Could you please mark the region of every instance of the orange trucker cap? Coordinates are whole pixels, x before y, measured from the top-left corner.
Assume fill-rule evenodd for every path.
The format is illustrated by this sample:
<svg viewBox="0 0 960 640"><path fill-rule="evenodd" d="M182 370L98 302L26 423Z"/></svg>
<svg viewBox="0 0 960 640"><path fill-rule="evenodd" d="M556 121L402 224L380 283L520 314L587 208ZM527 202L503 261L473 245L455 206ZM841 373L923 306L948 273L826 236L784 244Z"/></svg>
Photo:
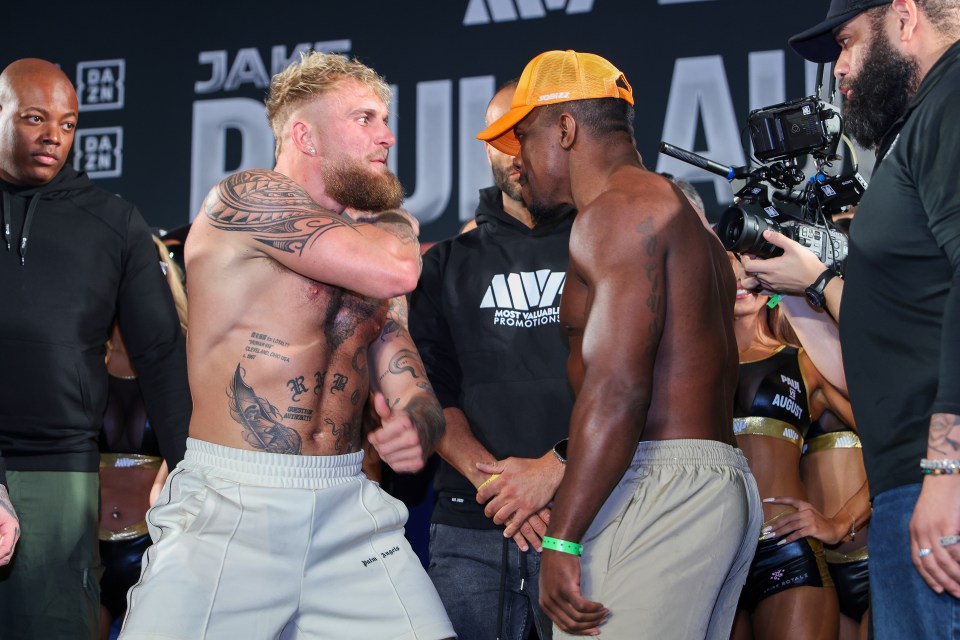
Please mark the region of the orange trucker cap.
<svg viewBox="0 0 960 640"><path fill-rule="evenodd" d="M520 78L512 100L510 110L477 135L478 139L488 142L496 149L513 157L520 151L520 145L513 132L513 127L537 107L569 101L600 98L620 98L626 100L630 105L634 104L632 90L623 73L602 57L593 54L558 50L541 53L527 64Z"/></svg>

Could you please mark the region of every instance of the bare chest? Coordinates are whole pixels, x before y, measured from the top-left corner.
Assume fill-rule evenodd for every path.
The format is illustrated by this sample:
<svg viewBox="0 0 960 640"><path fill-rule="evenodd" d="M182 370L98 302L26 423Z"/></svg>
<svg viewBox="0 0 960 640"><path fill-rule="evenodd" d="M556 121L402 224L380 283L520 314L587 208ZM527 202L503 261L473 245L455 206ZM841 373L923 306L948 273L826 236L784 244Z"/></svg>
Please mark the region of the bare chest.
<svg viewBox="0 0 960 640"><path fill-rule="evenodd" d="M330 352L335 352L348 343L368 344L378 335L384 324L388 306L386 301L365 297L344 289L305 279L299 290L299 306L312 327L321 334Z"/></svg>

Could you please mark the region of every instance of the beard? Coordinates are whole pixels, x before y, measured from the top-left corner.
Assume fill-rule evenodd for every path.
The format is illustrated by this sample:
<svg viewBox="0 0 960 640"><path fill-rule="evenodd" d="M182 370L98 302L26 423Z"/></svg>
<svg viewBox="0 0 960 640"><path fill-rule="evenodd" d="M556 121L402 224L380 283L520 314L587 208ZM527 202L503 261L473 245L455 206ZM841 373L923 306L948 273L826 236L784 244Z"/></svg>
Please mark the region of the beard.
<svg viewBox="0 0 960 640"><path fill-rule="evenodd" d="M533 200L527 204L527 208L536 226L558 217L566 208L562 205L551 205L539 200Z"/></svg>
<svg viewBox="0 0 960 640"><path fill-rule="evenodd" d="M401 208L405 195L405 191L397 176L388 170L382 174L378 174L369 169L364 162L344 159L338 162L324 165L321 172L327 195L342 205L360 211L375 212Z"/></svg>
<svg viewBox="0 0 960 640"><path fill-rule="evenodd" d="M495 184L502 193L514 201L522 203L522 191L519 183L515 180L510 180L509 174L513 171L512 166L493 165L492 170Z"/></svg>
<svg viewBox="0 0 960 640"><path fill-rule="evenodd" d="M844 84L852 90L852 98L844 104L845 129L857 143L867 149L877 149L884 135L905 112L919 85L919 69L917 61L907 57L894 49L881 29L874 28L870 48L866 55L860 72Z"/></svg>

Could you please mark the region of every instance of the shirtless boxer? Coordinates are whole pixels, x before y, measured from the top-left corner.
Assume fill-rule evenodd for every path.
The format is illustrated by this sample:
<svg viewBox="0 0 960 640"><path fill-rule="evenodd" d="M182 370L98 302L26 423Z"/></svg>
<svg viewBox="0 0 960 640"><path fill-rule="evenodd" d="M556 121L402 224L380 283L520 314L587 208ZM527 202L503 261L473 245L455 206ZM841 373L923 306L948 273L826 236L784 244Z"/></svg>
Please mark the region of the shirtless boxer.
<svg viewBox="0 0 960 640"><path fill-rule="evenodd" d="M559 318L569 337L571 353L567 369L576 397L570 427L567 468L555 498L544 547L540 579L541 603L556 625L554 638L586 633L615 638L728 638L737 601L760 529L760 505L756 485L742 454L733 446L732 401L737 379L737 346L731 323L735 286L724 251L676 187L644 168L633 138L633 93L623 74L604 59L591 54L551 51L534 58L523 72L509 111L478 136L503 152L515 156L524 198L532 214L546 216L567 204L579 210L570 237L570 261Z"/></svg>
<svg viewBox="0 0 960 640"><path fill-rule="evenodd" d="M389 87L369 68L338 55L312 53L274 77L265 106L277 142L275 171L249 170L232 175L211 190L185 244L190 286L188 363L194 409L185 461L172 472L148 520L154 544L144 556L142 580L132 590L122 638L446 638L454 634L435 590L403 536L406 509L360 473L363 408L371 391L383 426L368 437L382 458L398 472L419 470L443 433L444 420L407 329L405 294L414 288L419 274L419 248L412 218L397 212L404 192L386 165L387 152L396 140L387 127ZM346 210L385 212L349 217Z"/></svg>

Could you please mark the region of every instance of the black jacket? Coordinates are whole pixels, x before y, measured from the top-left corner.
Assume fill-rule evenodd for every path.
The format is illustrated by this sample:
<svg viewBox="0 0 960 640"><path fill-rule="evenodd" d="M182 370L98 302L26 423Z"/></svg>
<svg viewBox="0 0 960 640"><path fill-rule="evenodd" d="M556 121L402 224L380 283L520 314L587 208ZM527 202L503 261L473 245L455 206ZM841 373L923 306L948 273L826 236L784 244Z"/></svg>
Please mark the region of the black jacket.
<svg viewBox="0 0 960 640"><path fill-rule="evenodd" d="M960 191L957 187L960 161L960 41L951 46L927 73L903 116L883 138L872 179L852 223L840 322L842 356L853 410L861 436L865 464L872 497L901 486L922 482L918 461L927 454L931 414L960 414L960 209Z"/></svg>
<svg viewBox="0 0 960 640"><path fill-rule="evenodd" d="M98 441L106 400L105 346L115 317L118 321L134 367L138 373L145 402L170 468L183 457L191 407L186 375L185 344L168 287L158 264L159 259L146 223L133 205L94 185L86 176L67 166L47 185L25 188L0 182L0 223L5 234L0 244L0 425L0 447L8 469L24 471L96 471L99 467Z"/></svg>
<svg viewBox="0 0 960 640"><path fill-rule="evenodd" d="M531 230L504 212L498 188L482 189L475 230L437 244L425 255L422 277L411 298L410 329L442 407L459 407L465 414L475 436L498 460L509 456L540 457L567 434L573 397L567 381L565 366L569 351L559 325L559 304L568 261L568 244L573 213ZM475 500L476 491L467 479L443 461L436 475L438 498L432 521L469 528L495 528Z"/></svg>

